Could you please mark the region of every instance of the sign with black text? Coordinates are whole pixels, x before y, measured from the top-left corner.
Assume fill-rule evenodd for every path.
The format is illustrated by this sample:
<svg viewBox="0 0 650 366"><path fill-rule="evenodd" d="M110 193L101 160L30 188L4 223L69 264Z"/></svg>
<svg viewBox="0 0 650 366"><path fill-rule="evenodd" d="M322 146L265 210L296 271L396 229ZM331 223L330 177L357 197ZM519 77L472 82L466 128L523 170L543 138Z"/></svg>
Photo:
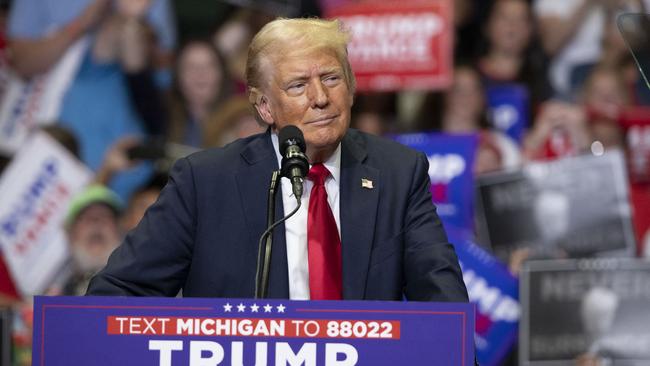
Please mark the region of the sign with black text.
<svg viewBox="0 0 650 366"><path fill-rule="evenodd" d="M520 326L520 366L549 365L575 365L578 358L598 359L599 365L650 365L650 262L633 259L599 259L533 261L526 264L520 278L520 296L522 311Z"/></svg>
<svg viewBox="0 0 650 366"><path fill-rule="evenodd" d="M478 199L477 203L479 243L490 247L499 258L509 264L512 255L520 256L524 250L527 259L540 259L593 256L631 256L634 252L634 236L631 224L631 214L624 160L621 152L613 151L602 156L587 155L548 162L537 162L529 164L521 170L482 176L477 179Z"/></svg>

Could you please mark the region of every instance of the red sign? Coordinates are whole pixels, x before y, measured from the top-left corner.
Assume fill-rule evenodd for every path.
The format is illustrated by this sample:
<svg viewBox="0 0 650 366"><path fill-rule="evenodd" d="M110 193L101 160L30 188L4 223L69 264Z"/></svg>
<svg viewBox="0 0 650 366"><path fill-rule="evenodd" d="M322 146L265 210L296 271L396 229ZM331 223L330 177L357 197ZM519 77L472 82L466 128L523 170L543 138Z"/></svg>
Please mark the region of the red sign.
<svg viewBox="0 0 650 366"><path fill-rule="evenodd" d="M650 108L646 107L636 107L625 111L620 118L620 122L625 130L630 176L630 180L634 183L650 183Z"/></svg>
<svg viewBox="0 0 650 366"><path fill-rule="evenodd" d="M623 112L619 119L620 123L625 131L627 154L628 168L631 186L630 187L630 199L632 203L634 211L633 219L635 228L638 246L638 252L642 255L647 252L649 248L644 248L645 242L650 235L650 108L646 107L634 107Z"/></svg>
<svg viewBox="0 0 650 366"><path fill-rule="evenodd" d="M400 321L337 320L311 319L293 319L289 321L282 319L250 318L225 318L219 317L211 318L119 316L107 316L107 334L116 335L156 335L187 336L222 336L245 337L291 337L371 339L400 339Z"/></svg>
<svg viewBox="0 0 650 366"><path fill-rule="evenodd" d="M363 1L332 9L327 17L340 19L353 35L348 49L349 57L357 82L357 90L364 91L429 90L445 88L450 85L452 80L453 19L452 12L453 3L449 0L409 0L401 1L390 0L379 3L372 1Z"/></svg>

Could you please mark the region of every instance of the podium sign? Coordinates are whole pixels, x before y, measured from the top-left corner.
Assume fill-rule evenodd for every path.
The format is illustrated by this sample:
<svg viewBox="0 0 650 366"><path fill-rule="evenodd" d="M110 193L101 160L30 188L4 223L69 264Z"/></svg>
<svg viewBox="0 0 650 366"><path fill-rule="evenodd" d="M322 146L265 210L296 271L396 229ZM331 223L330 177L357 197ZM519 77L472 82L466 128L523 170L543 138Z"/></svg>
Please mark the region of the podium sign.
<svg viewBox="0 0 650 366"><path fill-rule="evenodd" d="M78 365L121 365L199 366L216 365L337 365L474 365L474 308L472 304L405 302L323 301L257 300L179 298L74 297L35 297L34 313L33 366Z"/></svg>

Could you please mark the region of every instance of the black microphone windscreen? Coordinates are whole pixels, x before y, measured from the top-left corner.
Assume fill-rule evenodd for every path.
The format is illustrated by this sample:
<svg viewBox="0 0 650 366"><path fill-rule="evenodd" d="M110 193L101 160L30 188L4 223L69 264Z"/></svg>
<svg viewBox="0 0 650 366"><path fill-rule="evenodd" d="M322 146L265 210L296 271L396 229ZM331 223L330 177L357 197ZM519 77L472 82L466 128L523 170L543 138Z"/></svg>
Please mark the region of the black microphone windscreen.
<svg viewBox="0 0 650 366"><path fill-rule="evenodd" d="M301 130L297 127L293 125L287 125L279 131L278 141L279 139L279 149L282 156L284 156L287 148L292 145L298 145L303 152L305 151L306 147L303 134Z"/></svg>

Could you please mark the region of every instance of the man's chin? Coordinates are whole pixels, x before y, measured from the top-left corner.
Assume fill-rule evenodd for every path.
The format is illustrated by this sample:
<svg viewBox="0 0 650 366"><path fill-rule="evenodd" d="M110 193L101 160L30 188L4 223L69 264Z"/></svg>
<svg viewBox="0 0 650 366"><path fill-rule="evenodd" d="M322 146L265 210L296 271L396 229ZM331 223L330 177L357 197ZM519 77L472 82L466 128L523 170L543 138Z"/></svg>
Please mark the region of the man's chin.
<svg viewBox="0 0 650 366"><path fill-rule="evenodd" d="M90 250L85 247L73 244L71 253L74 264L77 269L82 272L96 272L100 270L105 266L110 255L117 245L113 246L105 244L101 244L101 247L95 246Z"/></svg>

